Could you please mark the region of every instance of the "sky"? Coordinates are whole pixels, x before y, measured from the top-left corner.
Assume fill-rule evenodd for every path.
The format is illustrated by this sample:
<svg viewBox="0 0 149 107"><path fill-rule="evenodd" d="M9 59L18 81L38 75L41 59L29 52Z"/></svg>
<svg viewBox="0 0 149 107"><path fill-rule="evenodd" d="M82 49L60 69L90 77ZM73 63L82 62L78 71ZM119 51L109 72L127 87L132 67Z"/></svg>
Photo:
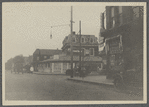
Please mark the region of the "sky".
<svg viewBox="0 0 149 107"><path fill-rule="evenodd" d="M47 2L42 3L32 2L8 2L2 4L2 29L3 49L5 56L4 55L5 61L5 62L9 59L21 54L25 56L33 55L33 53L37 48L42 49L61 49L62 45L63 45L62 42L67 35L70 34L70 26L68 25L67 24L70 24L71 8L72 5L73 7L73 21L76 23L73 23L73 29L77 34L79 31L79 21L81 21L81 33L83 34L94 35L97 37L99 36L100 26L100 14L105 11L105 6L104 6L99 3L89 3L91 4L85 3L51 3ZM51 31L51 26L64 25L66 24L66 25L67 26L63 26L53 27ZM52 30L52 38L51 40L50 36Z"/></svg>

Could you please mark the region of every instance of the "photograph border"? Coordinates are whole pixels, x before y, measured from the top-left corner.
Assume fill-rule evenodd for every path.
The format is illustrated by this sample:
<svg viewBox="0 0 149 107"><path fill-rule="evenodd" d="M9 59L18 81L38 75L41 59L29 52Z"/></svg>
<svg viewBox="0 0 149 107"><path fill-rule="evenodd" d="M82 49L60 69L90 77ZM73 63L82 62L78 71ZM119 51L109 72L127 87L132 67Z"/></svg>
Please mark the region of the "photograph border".
<svg viewBox="0 0 149 107"><path fill-rule="evenodd" d="M3 39L2 42L2 101L3 105L7 106L12 105L76 105L80 104L78 105L99 104L146 104L147 102L147 57L148 59L147 54L147 3L145 2L119 2L109 2L111 3L103 2L71 2L51 2L55 5L60 4L58 5L63 5L63 4L71 6L70 5L74 6L77 5L83 6L81 5L93 5L98 6L99 3L106 6L131 6L135 5L140 6L144 6L144 18L143 22L144 26L144 30L143 35L144 35L143 42L144 45L143 50L143 68L144 76L143 74L144 79L143 88L143 101L137 101L139 100L133 101L6 101L5 98L5 65L4 61L5 57L4 45L5 43ZM7 3L6 2L2 2L2 6L3 8L3 3ZM39 2L39 5L43 4L41 3L43 2Z"/></svg>

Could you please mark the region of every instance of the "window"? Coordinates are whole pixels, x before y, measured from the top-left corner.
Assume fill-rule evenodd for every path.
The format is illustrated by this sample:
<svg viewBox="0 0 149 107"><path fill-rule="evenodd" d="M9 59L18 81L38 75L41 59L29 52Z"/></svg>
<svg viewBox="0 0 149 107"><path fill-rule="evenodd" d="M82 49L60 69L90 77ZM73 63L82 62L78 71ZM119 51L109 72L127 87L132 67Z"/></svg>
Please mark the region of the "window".
<svg viewBox="0 0 149 107"><path fill-rule="evenodd" d="M94 56L94 48L90 48L90 52L89 50L90 54L90 55Z"/></svg>
<svg viewBox="0 0 149 107"><path fill-rule="evenodd" d="M85 55L85 50L86 49L82 48L82 54Z"/></svg>
<svg viewBox="0 0 149 107"><path fill-rule="evenodd" d="M114 7L112 7L111 10L111 28L115 26L115 22L114 13Z"/></svg>
<svg viewBox="0 0 149 107"><path fill-rule="evenodd" d="M37 57L37 60L39 60L39 57Z"/></svg>
<svg viewBox="0 0 149 107"><path fill-rule="evenodd" d="M92 39L91 37L90 42L93 43L93 38Z"/></svg>
<svg viewBox="0 0 149 107"><path fill-rule="evenodd" d="M72 42L76 42L75 37L73 37L72 40Z"/></svg>
<svg viewBox="0 0 149 107"><path fill-rule="evenodd" d="M119 6L119 14L122 14L122 6Z"/></svg>
<svg viewBox="0 0 149 107"><path fill-rule="evenodd" d="M90 38L85 38L85 41L88 42L90 41Z"/></svg>
<svg viewBox="0 0 149 107"><path fill-rule="evenodd" d="M119 6L119 25L122 25L123 21L122 16L122 6Z"/></svg>
<svg viewBox="0 0 149 107"><path fill-rule="evenodd" d="M48 58L46 57L48 56L44 56L44 59Z"/></svg>
<svg viewBox="0 0 149 107"><path fill-rule="evenodd" d="M84 43L85 41L85 39L83 38L81 38L81 42Z"/></svg>
<svg viewBox="0 0 149 107"><path fill-rule="evenodd" d="M140 8L138 6L134 6L136 7L133 7L133 14L134 18L139 18L140 12Z"/></svg>

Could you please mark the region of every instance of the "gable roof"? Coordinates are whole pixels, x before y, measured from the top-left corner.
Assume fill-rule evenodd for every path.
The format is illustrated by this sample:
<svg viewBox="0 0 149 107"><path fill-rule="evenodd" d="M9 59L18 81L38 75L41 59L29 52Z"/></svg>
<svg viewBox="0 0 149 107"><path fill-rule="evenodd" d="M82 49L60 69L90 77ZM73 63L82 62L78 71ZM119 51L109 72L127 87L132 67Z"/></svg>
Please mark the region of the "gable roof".
<svg viewBox="0 0 149 107"><path fill-rule="evenodd" d="M36 49L34 53L32 54L36 54L47 55L55 55L63 53L62 52L62 50L54 49Z"/></svg>

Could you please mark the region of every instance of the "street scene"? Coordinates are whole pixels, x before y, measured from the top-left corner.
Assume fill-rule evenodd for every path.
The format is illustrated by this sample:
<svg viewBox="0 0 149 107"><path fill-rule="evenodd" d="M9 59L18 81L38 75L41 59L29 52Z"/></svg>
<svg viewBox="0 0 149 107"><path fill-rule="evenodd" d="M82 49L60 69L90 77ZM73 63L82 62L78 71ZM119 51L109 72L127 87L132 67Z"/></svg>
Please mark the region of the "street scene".
<svg viewBox="0 0 149 107"><path fill-rule="evenodd" d="M148 96L145 92L147 71L145 67L146 63L144 63L145 55L146 46L144 45L146 41L146 35L144 35L144 27L145 3L125 6L111 6L99 4L100 5L80 5L77 3L73 4L47 3L37 3L29 2L19 3L21 2L13 3L3 3L3 45L4 66L3 73L3 85L5 86L4 101L146 101L145 96Z"/></svg>
<svg viewBox="0 0 149 107"><path fill-rule="evenodd" d="M101 101L108 100L112 101L112 100L116 101L117 100L119 101L124 100L124 101L128 100L132 101L133 100L142 100L143 95L142 97L141 93L137 92L120 92L115 90L113 86L109 85L104 85L88 83L79 82L73 81L69 81L67 78L69 77L65 75L44 75L30 74L26 73L22 75L23 74L18 74L12 73L8 71L7 73L6 71L6 84L5 88L6 94L5 96L6 100L11 101L15 100L20 101L31 101L35 100L40 101L83 101L85 100L92 101L96 100Z"/></svg>

